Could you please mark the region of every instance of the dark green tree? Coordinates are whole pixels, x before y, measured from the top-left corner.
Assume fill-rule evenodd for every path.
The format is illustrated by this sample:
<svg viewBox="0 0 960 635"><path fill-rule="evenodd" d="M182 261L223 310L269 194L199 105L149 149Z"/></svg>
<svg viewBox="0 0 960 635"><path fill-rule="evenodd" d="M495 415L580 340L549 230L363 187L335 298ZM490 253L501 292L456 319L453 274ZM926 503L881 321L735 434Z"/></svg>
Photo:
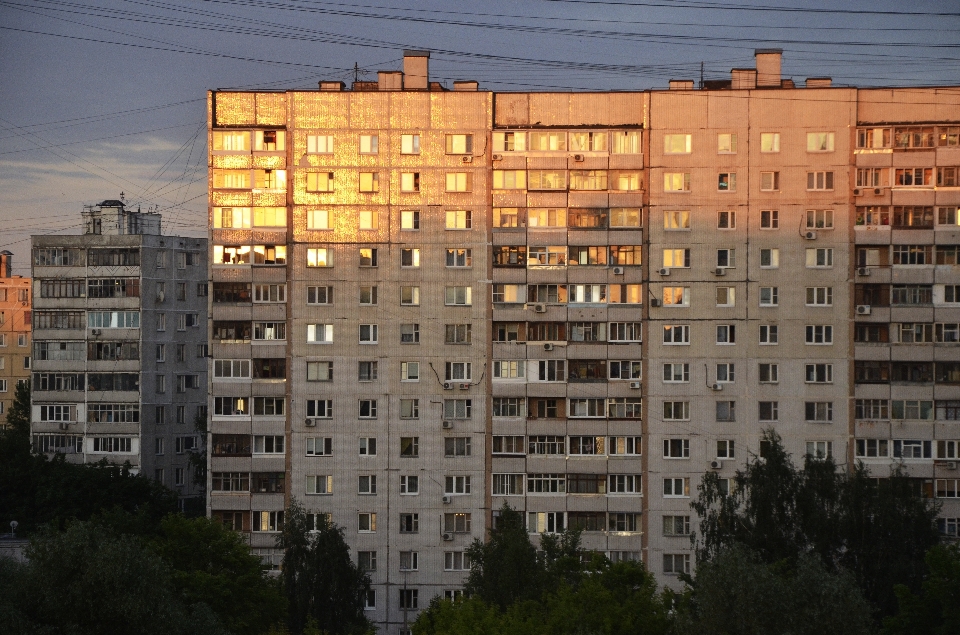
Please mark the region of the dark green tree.
<svg viewBox="0 0 960 635"><path fill-rule="evenodd" d="M12 633L68 633L72 635L124 635L131 633L150 635L227 635L212 611L204 603L187 603L183 601L168 568L160 558L144 547L135 536L115 534L100 524L88 522L73 522L62 533L49 530L36 534L27 551L28 562L19 565L5 562L0 565L0 621L0 631Z"/></svg>
<svg viewBox="0 0 960 635"><path fill-rule="evenodd" d="M923 555L938 539L935 523L937 506L917 495L909 480L898 469L877 483L861 464L845 474L830 457L822 460L807 457L802 467L796 467L774 431L764 433L764 458L752 457L734 479L733 490L728 496L715 473L707 473L700 484L698 497L691 505L701 519L696 545L698 563L708 562L730 546L745 545L767 563L786 562L793 566L802 554L814 552L829 571L837 573L844 569L850 572L868 600L879 610L880 617L896 611L895 584L905 584L917 590L924 572Z"/></svg>
<svg viewBox="0 0 960 635"><path fill-rule="evenodd" d="M939 545L932 548L926 555L928 574L918 594L914 594L908 587L901 585L895 589L899 604L899 612L894 616L887 618L884 623L884 635L948 635L960 633L960 545L955 543L951 545Z"/></svg>
<svg viewBox="0 0 960 635"><path fill-rule="evenodd" d="M835 573L829 572L816 555L803 554L791 562L767 563L756 553L740 545L721 549L713 558L699 564L692 586L680 601L676 632L710 635L866 635L871 632L871 609L852 577L846 572Z"/></svg>
<svg viewBox="0 0 960 635"><path fill-rule="evenodd" d="M147 539L147 546L169 566L174 583L188 603L204 602L213 611L228 630L235 635L259 635L284 619L286 603L277 580L265 573L262 561L254 555L241 534L227 529L218 520L206 518L188 518L179 514L167 516L161 521L158 532Z"/></svg>
<svg viewBox="0 0 960 635"><path fill-rule="evenodd" d="M341 529L329 523L323 514L317 514L317 527L309 527L306 512L297 501L293 500L285 513L283 528L276 545L284 550L281 582L288 604L288 621L290 632L296 635L303 634L309 625L331 635L371 633L372 626L363 613L364 600L370 588L370 579L352 560Z"/></svg>
<svg viewBox="0 0 960 635"><path fill-rule="evenodd" d="M547 586L544 565L529 537L522 513L505 504L499 511L499 516L486 542L475 540L467 550L472 565L465 586L465 592L503 609L518 601L529 600L539 600Z"/></svg>

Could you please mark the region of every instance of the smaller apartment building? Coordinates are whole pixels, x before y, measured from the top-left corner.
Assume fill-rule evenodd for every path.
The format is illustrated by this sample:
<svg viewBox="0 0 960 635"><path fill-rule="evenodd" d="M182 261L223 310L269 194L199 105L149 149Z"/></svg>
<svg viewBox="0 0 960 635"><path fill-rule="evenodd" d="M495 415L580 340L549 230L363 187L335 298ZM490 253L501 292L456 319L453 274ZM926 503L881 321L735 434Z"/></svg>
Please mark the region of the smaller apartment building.
<svg viewBox="0 0 960 635"><path fill-rule="evenodd" d="M32 253L34 321L31 430L35 453L64 453L70 461L90 463L105 459L115 464L129 462L134 472L154 478L187 498L203 495L204 483L196 484L190 456L203 450L204 439L194 421L206 419L206 337L207 277L204 259L206 240L161 235L159 214L132 212L121 201L111 200L84 209L82 236L34 236Z"/></svg>
<svg viewBox="0 0 960 635"><path fill-rule="evenodd" d="M0 427L5 427L7 414L14 401L17 383L30 379L31 347L31 290L30 279L11 275L13 253L4 250L0 255Z"/></svg>

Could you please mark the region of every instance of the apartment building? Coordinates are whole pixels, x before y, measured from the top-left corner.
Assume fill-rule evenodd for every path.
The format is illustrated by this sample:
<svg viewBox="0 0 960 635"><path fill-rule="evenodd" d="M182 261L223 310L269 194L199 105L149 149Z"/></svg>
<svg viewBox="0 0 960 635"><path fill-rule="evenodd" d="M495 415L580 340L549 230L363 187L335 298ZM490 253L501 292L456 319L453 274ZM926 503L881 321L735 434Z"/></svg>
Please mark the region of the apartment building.
<svg viewBox="0 0 960 635"><path fill-rule="evenodd" d="M29 381L31 356L31 294L30 279L12 275L12 253L6 250L0 253L0 427L6 427L7 414L15 399L16 387L19 382Z"/></svg>
<svg viewBox="0 0 960 635"><path fill-rule="evenodd" d="M618 559L642 559L664 584L691 568L690 535L698 525L688 505L705 470L729 479L751 454L763 455L762 430L777 429L795 458L832 456L844 465L862 457L880 477L901 461L924 493L944 501L943 532L957 534L956 413L957 231L958 89L857 90L812 77L801 87L781 76L780 50L758 50L755 66L695 89L692 81L672 81L668 90L590 93L490 93L465 80L448 89L429 79L427 52L406 51L403 72L380 72L377 82L320 82L319 91L212 92L208 95L212 293L211 515L249 534L252 547L277 564L274 540L291 497L342 527L359 563L371 573L370 619L399 633L434 595L456 596L469 567L462 550L491 526L503 502L523 512L531 535L580 527L584 547Z"/></svg>
<svg viewBox="0 0 960 635"><path fill-rule="evenodd" d="M129 462L134 472L149 476L180 493L183 503L203 497L205 484L196 482L192 456L205 451L203 435L195 424L207 418L207 301L206 240L162 235L160 214L128 210L121 200L110 200L83 208L83 234L74 236L46 235L32 237L34 325L31 430L35 453L64 453L69 461L91 463L103 460L120 464Z"/></svg>

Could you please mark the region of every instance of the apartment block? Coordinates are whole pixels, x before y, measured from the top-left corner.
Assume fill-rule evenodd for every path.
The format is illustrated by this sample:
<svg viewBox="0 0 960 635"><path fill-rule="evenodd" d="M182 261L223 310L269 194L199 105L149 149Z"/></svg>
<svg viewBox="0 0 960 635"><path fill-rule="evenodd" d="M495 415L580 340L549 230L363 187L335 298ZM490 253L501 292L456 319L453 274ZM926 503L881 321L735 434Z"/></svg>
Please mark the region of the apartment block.
<svg viewBox="0 0 960 635"><path fill-rule="evenodd" d="M0 255L0 427L6 427L7 414L14 401L17 384L30 380L31 346L31 279L12 275L12 253L4 250Z"/></svg>
<svg viewBox="0 0 960 635"><path fill-rule="evenodd" d="M844 467L862 458L879 478L902 462L921 492L944 502L943 532L957 534L957 342L960 272L958 265L958 88L864 89L834 86L828 78L807 78L802 87L781 76L781 52L770 48L756 53L756 68L732 70L729 81L671 81L669 89L632 92L486 92L467 80L446 88L429 79L428 52L406 51L403 72L382 71L375 82L320 82L318 90L209 92L211 324L210 514L249 534L252 547L278 565L275 538L291 498L342 527L356 559L371 575L370 618L401 634L433 596L457 596L469 566L463 550L492 526L502 503L523 511L531 536L579 527L584 547L618 559L643 560L664 584L692 567L690 536L698 527L689 505L704 471L728 479L752 455L763 456L762 432L773 427L796 459L833 457Z"/></svg>
<svg viewBox="0 0 960 635"><path fill-rule="evenodd" d="M193 456L205 452L203 435L195 422L207 420L207 240L161 234L161 214L128 210L121 200L109 200L83 209L83 234L74 236L46 235L32 237L33 305L32 439L35 453L63 453L71 462L92 463L105 459L114 464L130 463L132 471L156 480L180 493L183 502L203 496L205 484L196 482Z"/></svg>

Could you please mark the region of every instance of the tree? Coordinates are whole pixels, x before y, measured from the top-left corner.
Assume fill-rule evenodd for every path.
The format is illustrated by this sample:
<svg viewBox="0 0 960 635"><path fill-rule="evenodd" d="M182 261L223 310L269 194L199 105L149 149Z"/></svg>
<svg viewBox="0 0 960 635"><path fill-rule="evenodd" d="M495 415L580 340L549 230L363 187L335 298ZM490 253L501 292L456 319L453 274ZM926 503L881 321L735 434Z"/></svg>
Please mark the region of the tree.
<svg viewBox="0 0 960 635"><path fill-rule="evenodd" d="M828 571L816 555L803 554L792 562L766 563L758 554L740 545L720 549L715 556L699 565L691 587L681 601L676 631L713 635L732 633L744 635L867 635L871 630L871 609L851 576L845 572L835 573Z"/></svg>
<svg viewBox="0 0 960 635"><path fill-rule="evenodd" d="M924 570L922 555L937 542L936 505L918 496L909 480L898 469L877 483L860 464L849 473L841 472L831 457L822 460L807 457L802 468L795 467L775 431L764 433L764 458L752 457L743 470L738 470L729 496L715 474L707 473L702 480L698 497L691 505L701 518L696 545L698 563L708 562L733 544L745 545L767 563L786 562L793 567L802 554L815 553L829 572L849 570L869 601L879 610L881 617L896 611L895 583L918 589Z"/></svg>
<svg viewBox="0 0 960 635"><path fill-rule="evenodd" d="M960 545L955 543L951 545L939 545L932 548L927 554L925 559L929 572L921 587L920 594L913 594L907 586L900 585L895 589L899 605L899 614L884 620L884 635L944 635L960 633Z"/></svg>
<svg viewBox="0 0 960 635"><path fill-rule="evenodd" d="M538 557L536 548L530 541L522 513L504 504L499 513L498 521L492 530L486 543L476 539L466 552L470 559L471 566L464 593L475 595L484 601L504 609L515 602L525 600L539 600L545 588L545 573L543 561Z"/></svg>
<svg viewBox="0 0 960 635"><path fill-rule="evenodd" d="M218 520L206 518L190 518L177 514L166 516L161 522L157 534L149 539L147 544L171 569L172 579L187 603L203 602L213 611L228 630L235 635L259 635L284 618L285 600L275 579L265 573L262 561L253 554L241 534L227 529Z"/></svg>
<svg viewBox="0 0 960 635"><path fill-rule="evenodd" d="M0 566L0 605L1 631L15 633L70 633L74 635L125 635L132 632L148 635L227 635L215 616L204 603L187 603L182 601L167 566L132 536L117 535L98 524L89 522L73 522L62 532L45 531L36 535L27 550L28 561L20 566L6 562Z"/></svg>
<svg viewBox="0 0 960 635"><path fill-rule="evenodd" d="M283 590L289 605L288 622L290 630L294 635L301 635L309 625L332 635L369 633L373 628L362 611L370 586L369 577L352 561L341 528L331 525L324 514L317 514L317 527L310 529L305 509L293 499L285 514L283 529L277 540L277 546L284 550L281 578Z"/></svg>

